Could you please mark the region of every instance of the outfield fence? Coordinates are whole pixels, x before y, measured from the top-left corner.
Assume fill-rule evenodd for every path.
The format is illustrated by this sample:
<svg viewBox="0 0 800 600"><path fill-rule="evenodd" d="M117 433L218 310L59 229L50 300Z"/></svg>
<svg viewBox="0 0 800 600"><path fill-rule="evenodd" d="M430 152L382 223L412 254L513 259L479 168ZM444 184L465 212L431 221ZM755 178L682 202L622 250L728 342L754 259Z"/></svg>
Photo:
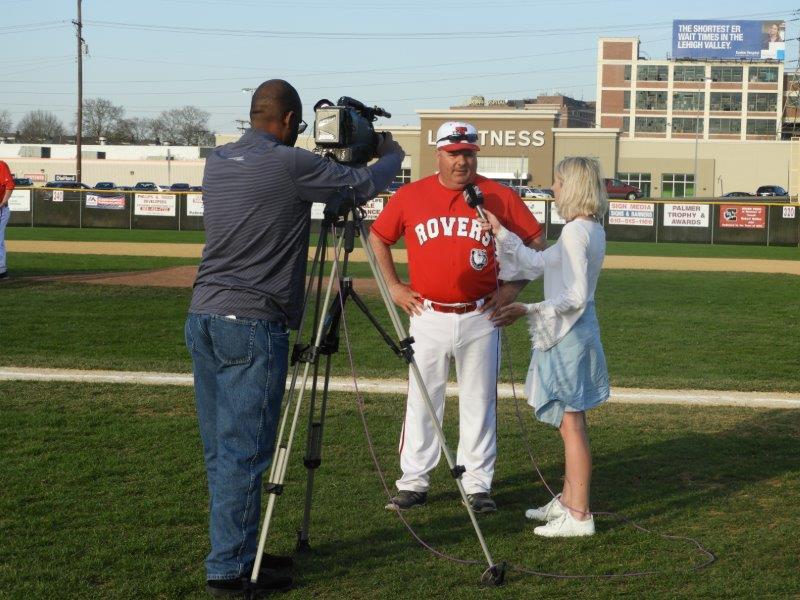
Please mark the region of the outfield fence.
<svg viewBox="0 0 800 600"><path fill-rule="evenodd" d="M608 240L664 243L673 242L690 243L800 246L800 205L796 202L772 202L757 198L733 201L708 198L676 198L668 199L611 200L604 222ZM112 228L175 230L203 230L203 206L201 192L140 192L36 188L22 188L14 191L10 202L11 212L10 225L36 227ZM557 238L564 223L559 216L551 199L524 199L526 205L544 226L549 239ZM380 196L367 204L367 220L375 219L389 197ZM322 219L321 205L315 205L311 216L316 220Z"/></svg>

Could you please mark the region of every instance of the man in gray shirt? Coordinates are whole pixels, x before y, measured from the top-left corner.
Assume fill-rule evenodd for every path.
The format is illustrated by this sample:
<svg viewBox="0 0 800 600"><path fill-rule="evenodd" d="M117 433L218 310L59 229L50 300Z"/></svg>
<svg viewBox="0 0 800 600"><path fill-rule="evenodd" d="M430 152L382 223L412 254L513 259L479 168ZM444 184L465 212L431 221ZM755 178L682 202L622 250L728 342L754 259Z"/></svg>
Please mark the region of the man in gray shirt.
<svg viewBox="0 0 800 600"><path fill-rule="evenodd" d="M192 356L196 402L210 494L210 552L206 559L207 590L214 595L241 595L255 560L262 474L271 462L288 365L288 328L297 328L301 315L309 239L311 203L333 200L345 190L364 201L387 187L400 168L404 152L387 133L377 148L378 161L369 167L355 168L342 165L293 146L305 127L299 95L289 83L278 79L262 82L253 95L250 113L252 127L239 141L216 148L206 161L203 183L204 217L206 240L185 329L186 343ZM255 588L258 592L291 586L291 579L263 572ZM287 566L288 561L265 555L264 567Z"/></svg>

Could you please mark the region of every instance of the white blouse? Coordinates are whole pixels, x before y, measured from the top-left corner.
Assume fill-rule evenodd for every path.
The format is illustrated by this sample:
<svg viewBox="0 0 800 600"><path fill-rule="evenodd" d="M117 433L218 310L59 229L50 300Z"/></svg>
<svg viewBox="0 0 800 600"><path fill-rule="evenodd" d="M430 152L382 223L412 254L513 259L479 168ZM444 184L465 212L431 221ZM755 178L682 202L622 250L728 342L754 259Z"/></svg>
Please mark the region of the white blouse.
<svg viewBox="0 0 800 600"><path fill-rule="evenodd" d="M518 236L504 228L496 236L501 279L508 281L527 279L531 280L544 276L544 301L527 305L529 322L534 349L547 350L559 342L570 330L582 315L587 303L594 300L594 295L605 254L605 232L600 224L592 220L575 219L563 226L559 239L555 244L543 251L537 251L525 246Z"/></svg>

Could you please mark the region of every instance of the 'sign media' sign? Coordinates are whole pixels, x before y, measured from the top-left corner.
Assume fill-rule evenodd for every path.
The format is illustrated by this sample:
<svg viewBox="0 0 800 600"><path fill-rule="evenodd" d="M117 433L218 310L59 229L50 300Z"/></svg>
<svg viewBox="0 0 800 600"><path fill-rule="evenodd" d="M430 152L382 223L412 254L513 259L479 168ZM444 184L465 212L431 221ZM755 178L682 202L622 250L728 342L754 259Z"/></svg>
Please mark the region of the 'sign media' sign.
<svg viewBox="0 0 800 600"><path fill-rule="evenodd" d="M654 204L650 203L622 202L609 202L609 225L628 225L651 226L654 224Z"/></svg>

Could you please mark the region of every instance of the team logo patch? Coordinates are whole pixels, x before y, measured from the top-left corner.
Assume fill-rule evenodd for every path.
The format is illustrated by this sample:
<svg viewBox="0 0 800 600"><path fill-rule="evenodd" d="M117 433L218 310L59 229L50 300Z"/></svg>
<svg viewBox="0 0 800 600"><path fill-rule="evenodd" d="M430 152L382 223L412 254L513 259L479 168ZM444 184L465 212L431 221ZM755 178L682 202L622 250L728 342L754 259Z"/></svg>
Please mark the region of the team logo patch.
<svg viewBox="0 0 800 600"><path fill-rule="evenodd" d="M477 270L481 270L487 265L488 261L488 257L487 253L485 249L473 248L470 255L470 263L473 269Z"/></svg>

